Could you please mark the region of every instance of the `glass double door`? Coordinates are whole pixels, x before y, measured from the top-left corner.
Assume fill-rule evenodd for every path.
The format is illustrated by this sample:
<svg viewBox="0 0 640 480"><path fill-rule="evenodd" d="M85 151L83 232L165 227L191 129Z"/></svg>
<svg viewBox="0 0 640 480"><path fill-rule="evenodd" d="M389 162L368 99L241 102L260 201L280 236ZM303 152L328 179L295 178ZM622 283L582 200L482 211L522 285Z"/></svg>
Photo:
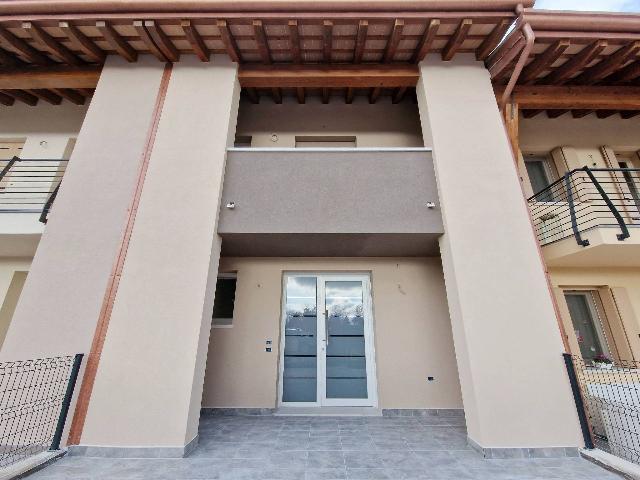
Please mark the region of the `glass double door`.
<svg viewBox="0 0 640 480"><path fill-rule="evenodd" d="M287 274L284 280L284 296L280 394L280 400L282 405L315 406L375 406L375 381L370 286L369 276L363 275L335 275Z"/></svg>

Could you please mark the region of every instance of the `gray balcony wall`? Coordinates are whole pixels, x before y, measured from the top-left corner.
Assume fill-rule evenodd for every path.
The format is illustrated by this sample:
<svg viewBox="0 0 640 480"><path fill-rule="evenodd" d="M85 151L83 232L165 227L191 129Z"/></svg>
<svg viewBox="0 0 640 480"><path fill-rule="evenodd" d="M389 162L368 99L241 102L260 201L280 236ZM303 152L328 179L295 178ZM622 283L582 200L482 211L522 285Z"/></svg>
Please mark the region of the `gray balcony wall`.
<svg viewBox="0 0 640 480"><path fill-rule="evenodd" d="M443 230L431 153L423 149L388 150L269 150L233 149L228 152L218 231L223 239L224 255L295 256L384 256L397 255L410 256L437 255L437 238ZM435 202L436 208L428 209L427 202ZM235 209L226 208L233 201Z"/></svg>

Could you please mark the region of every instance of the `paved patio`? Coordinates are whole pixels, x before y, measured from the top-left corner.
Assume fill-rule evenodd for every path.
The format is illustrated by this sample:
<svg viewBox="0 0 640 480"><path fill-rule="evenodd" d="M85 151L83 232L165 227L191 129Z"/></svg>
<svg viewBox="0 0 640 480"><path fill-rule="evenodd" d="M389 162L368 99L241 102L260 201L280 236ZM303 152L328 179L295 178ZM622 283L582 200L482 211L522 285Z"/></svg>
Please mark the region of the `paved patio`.
<svg viewBox="0 0 640 480"><path fill-rule="evenodd" d="M443 416L431 417L205 417L201 419L199 447L186 459L119 459L66 457L41 471L29 476L29 480L76 480L99 479L121 480L148 479L193 480L197 479L262 480L424 479L445 480L534 480L538 479L589 480L618 480L622 478L580 458L523 459L513 460L486 460L467 446L465 429L460 418Z"/></svg>

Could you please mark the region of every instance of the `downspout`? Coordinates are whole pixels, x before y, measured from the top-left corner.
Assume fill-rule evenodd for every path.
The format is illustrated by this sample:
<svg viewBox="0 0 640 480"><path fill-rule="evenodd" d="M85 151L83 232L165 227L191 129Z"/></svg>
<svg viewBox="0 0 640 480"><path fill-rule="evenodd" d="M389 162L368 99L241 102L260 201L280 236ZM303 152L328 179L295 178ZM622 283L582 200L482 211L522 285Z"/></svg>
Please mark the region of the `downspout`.
<svg viewBox="0 0 640 480"><path fill-rule="evenodd" d="M499 102L499 106L502 111L510 98L516 84L528 58L532 51L535 40L535 36L532 28L528 23L524 23L522 27L522 32L526 42L510 78Z"/></svg>

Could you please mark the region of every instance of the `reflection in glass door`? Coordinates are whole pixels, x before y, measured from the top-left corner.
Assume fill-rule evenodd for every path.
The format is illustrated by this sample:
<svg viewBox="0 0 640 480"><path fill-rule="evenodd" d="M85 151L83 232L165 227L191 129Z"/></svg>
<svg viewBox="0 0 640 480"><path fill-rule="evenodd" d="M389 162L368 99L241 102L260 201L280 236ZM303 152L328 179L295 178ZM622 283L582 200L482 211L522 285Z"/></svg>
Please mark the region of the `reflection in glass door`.
<svg viewBox="0 0 640 480"><path fill-rule="evenodd" d="M375 406L375 383L372 324L369 277L364 275L300 275L292 274L285 277L282 359L280 392L282 404L290 405Z"/></svg>

